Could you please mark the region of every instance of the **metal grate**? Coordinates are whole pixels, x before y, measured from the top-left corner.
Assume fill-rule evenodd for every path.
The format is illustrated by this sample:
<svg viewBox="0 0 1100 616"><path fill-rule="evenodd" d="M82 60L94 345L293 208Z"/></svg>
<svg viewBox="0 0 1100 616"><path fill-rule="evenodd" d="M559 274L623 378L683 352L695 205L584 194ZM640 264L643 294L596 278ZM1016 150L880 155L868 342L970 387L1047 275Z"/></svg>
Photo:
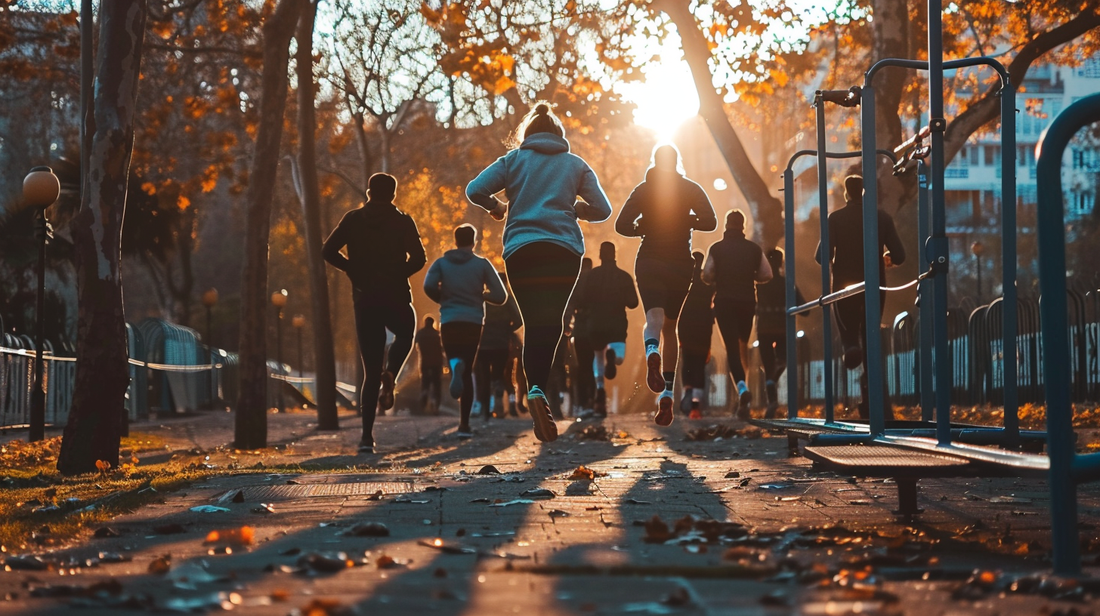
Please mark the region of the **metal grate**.
<svg viewBox="0 0 1100 616"><path fill-rule="evenodd" d="M290 485L258 486L249 486L229 491L219 497L218 502L229 502L240 490L246 502L267 502L314 497L349 496L368 496L381 492L387 495L415 492L413 483L397 481L374 481L372 482L309 483Z"/></svg>
<svg viewBox="0 0 1100 616"><path fill-rule="evenodd" d="M937 468L964 467L970 464L967 460L955 457L915 451L888 446L879 446L847 445L845 446L826 446L806 447L805 452L808 458L841 467L880 468Z"/></svg>

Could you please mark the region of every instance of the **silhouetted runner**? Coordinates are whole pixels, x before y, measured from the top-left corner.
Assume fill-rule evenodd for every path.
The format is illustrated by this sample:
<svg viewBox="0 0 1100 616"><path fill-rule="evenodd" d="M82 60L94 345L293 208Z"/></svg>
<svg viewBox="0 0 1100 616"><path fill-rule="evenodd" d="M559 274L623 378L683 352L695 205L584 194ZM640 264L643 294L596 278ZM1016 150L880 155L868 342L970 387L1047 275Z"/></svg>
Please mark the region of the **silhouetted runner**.
<svg viewBox="0 0 1100 616"><path fill-rule="evenodd" d="M778 393L777 382L785 370L787 361L786 346L787 341L786 328L786 282L783 273L784 252L779 248L774 248L766 252L766 257L773 273L773 277L770 281L757 285L757 337L761 362L765 371L767 406L766 418L773 418L778 404ZM800 305L804 303L801 293L795 288L796 304Z"/></svg>
<svg viewBox="0 0 1100 616"><path fill-rule="evenodd" d="M473 385L473 373L485 316L485 303L504 304L509 297L495 269L488 260L474 254L476 231L472 225L464 224L455 229L454 234L456 248L448 251L431 265L424 281L424 291L427 296L440 304L440 331L443 347L448 359L451 374L449 391L452 397L460 401L460 423L456 434L461 440L473 436L469 421L471 408L476 394Z"/></svg>
<svg viewBox="0 0 1100 616"><path fill-rule="evenodd" d="M706 373L706 365L709 363L714 324L714 317L712 303L714 295L714 287L702 281L702 272L704 261L704 253L696 251L692 255L694 262L694 268L691 286L683 306L678 324L678 333L681 350L681 375L684 392L681 402L681 410L692 419L701 419L701 402L707 390Z"/></svg>
<svg viewBox="0 0 1100 616"><path fill-rule="evenodd" d="M525 117L517 129L513 141L517 147L496 161L477 176L466 189L468 199L505 223L503 254L511 287L523 317L525 334L523 360L530 389L527 396L536 437L543 442L556 440L558 432L544 392L562 333L564 312L578 277L584 248L583 235L577 220L600 222L610 217L611 208L595 174L584 160L570 152L562 123L552 112L548 103L537 104ZM507 204L494 197L502 191L506 194Z"/></svg>
<svg viewBox="0 0 1100 616"><path fill-rule="evenodd" d="M366 204L347 212L324 243L322 252L326 261L347 274L352 283L356 329L364 371L360 400L363 430L359 452L374 453L373 428L377 407L387 410L393 406L395 380L411 351L416 323L408 278L424 267L426 256L415 221L392 205L398 183L393 176L379 173L369 177ZM386 329L394 335L394 341L386 353ZM347 256L340 252L346 248Z"/></svg>
<svg viewBox="0 0 1100 616"><path fill-rule="evenodd" d="M510 376L507 367L510 357L510 340L522 323L518 307L512 296L502 305L487 305L485 311L485 320L476 362L476 381L477 397L482 409L484 419L488 420L491 413L499 418L503 416L503 395L508 388L505 383L506 372ZM499 273L502 283L507 284L506 273ZM515 415L514 406L511 413Z"/></svg>
<svg viewBox="0 0 1100 616"><path fill-rule="evenodd" d="M769 281L772 277L772 271L759 246L744 236L745 217L741 210L736 209L727 213L724 238L711 247L702 275L703 280L715 286L714 315L727 350L727 363L738 393L738 416L745 420L748 416L751 394L746 382L745 363L747 359L747 342L752 330L756 306L756 283Z"/></svg>
<svg viewBox="0 0 1100 616"><path fill-rule="evenodd" d="M590 336L589 311L579 303L588 276L593 268L593 260L585 256L582 260L581 272L566 311L565 325L567 337L571 338L574 353L579 368L573 381L573 407L581 409L573 415L583 416L591 412L596 388L596 383L592 373L588 368L592 363L595 351Z"/></svg>
<svg viewBox="0 0 1100 616"><path fill-rule="evenodd" d="M851 174L844 179L845 206L830 213L828 218L829 240L828 257L831 264L833 292L864 281L863 237L863 177ZM843 347L843 361L846 368L852 370L864 365L866 353L866 328L867 320L865 298L861 293L835 302L833 309ZM906 254L892 218L887 212L878 209L879 265L879 281L885 282L885 271L888 266L901 265L905 260ZM862 398L858 408L861 418L869 418L866 371L860 378ZM817 262L823 261L820 242L815 254ZM879 291L881 308L885 300L885 292ZM893 415L887 402L887 417ZM881 321L881 313L874 318Z"/></svg>
<svg viewBox="0 0 1100 616"><path fill-rule="evenodd" d="M424 320L424 325L416 334L414 342L418 350L421 385L421 394L420 401L422 412L433 415L438 414L441 397L442 369L443 365L443 350L439 332L435 326L435 319L428 315Z"/></svg>
<svg viewBox="0 0 1100 616"><path fill-rule="evenodd" d="M654 420L657 425L668 426L673 422L673 386L678 358L677 320L691 283L693 264L691 253L692 230L713 231L717 224L713 208L704 190L683 175L678 149L671 145L663 145L656 148L653 155L653 166L647 171L645 181L637 186L627 200L616 222L616 231L625 236L642 238L635 264L635 277L646 315L644 334L644 348L647 366L647 384L652 391L660 394Z"/></svg>
<svg viewBox="0 0 1100 616"><path fill-rule="evenodd" d="M591 341L594 353L590 365L580 364L579 369L583 371L592 370L595 380L594 414L605 417L607 413L605 379L614 379L617 374L617 367L623 363L625 356L628 322L626 311L638 307L639 301L634 282L630 274L619 268L616 262L616 245L611 242L602 242L600 249L600 266L594 268L583 281L585 285L579 289L578 306L587 313L588 336Z"/></svg>

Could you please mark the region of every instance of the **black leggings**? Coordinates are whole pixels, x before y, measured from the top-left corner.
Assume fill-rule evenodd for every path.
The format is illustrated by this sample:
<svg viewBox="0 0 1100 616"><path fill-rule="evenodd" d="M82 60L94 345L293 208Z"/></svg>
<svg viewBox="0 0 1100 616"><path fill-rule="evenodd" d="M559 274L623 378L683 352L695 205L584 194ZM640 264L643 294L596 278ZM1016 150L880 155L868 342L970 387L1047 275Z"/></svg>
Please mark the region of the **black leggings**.
<svg viewBox="0 0 1100 616"><path fill-rule="evenodd" d="M538 387L545 391L559 342L562 338L564 312L580 273L581 257L565 247L549 242L537 242L521 247L505 260L509 283L520 310L524 324L523 363L529 387Z"/></svg>
<svg viewBox="0 0 1100 616"><path fill-rule="evenodd" d="M360 404L362 416L363 432L362 441L373 442L373 431L384 362L386 371L390 372L396 379L412 348L416 324L416 317L412 304L388 303L359 293L354 299L354 313L358 342L364 369L364 380L360 393ZM395 337L386 356L386 330L390 331Z"/></svg>
<svg viewBox="0 0 1100 616"><path fill-rule="evenodd" d="M440 330L443 347L448 360L460 360L464 363L463 384L463 392L460 398L460 427L468 427L472 405L475 395L473 384L473 375L475 368L475 359L477 355L483 327L480 323L460 322L450 322L441 324Z"/></svg>
<svg viewBox="0 0 1100 616"><path fill-rule="evenodd" d="M784 371L786 366L786 333L782 334L758 334L760 356L767 380L777 382Z"/></svg>
<svg viewBox="0 0 1100 616"><path fill-rule="evenodd" d="M479 350L476 362L477 392L477 398L482 406L483 417L488 419L492 398L503 394L506 388L505 383L505 377L506 365L509 360L509 350L505 349ZM497 408L496 413L503 414L502 408Z"/></svg>
<svg viewBox="0 0 1100 616"><path fill-rule="evenodd" d="M727 361L730 373L735 385L739 382L746 380L746 372L741 360L739 341L747 342L752 330L755 314L755 303L724 300L716 298L714 302L714 314L727 351Z"/></svg>

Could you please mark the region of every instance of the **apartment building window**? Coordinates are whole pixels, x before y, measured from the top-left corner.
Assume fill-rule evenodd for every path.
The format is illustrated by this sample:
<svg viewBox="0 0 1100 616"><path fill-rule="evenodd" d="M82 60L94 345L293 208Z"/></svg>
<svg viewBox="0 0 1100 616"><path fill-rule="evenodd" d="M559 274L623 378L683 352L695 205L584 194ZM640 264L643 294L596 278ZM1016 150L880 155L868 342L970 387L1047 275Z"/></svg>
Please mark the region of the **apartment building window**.
<svg viewBox="0 0 1100 616"><path fill-rule="evenodd" d="M1080 215L1084 215L1089 214L1093 210L1095 199L1094 193L1089 192L1085 192L1074 192L1071 197L1073 210Z"/></svg>
<svg viewBox="0 0 1100 616"><path fill-rule="evenodd" d="M1100 57L1091 57L1083 62L1081 66L1077 68L1077 73L1080 77L1096 79L1100 77Z"/></svg>
<svg viewBox="0 0 1100 616"><path fill-rule="evenodd" d="M983 146L984 164L988 166L1000 165L1001 150L1001 146L991 145Z"/></svg>

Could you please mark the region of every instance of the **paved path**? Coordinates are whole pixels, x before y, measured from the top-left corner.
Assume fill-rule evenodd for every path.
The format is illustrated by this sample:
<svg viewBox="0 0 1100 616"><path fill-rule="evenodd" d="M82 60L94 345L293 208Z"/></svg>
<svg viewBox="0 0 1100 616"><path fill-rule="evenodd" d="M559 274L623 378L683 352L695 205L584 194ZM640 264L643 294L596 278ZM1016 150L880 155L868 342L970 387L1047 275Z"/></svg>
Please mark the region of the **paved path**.
<svg viewBox="0 0 1100 616"><path fill-rule="evenodd" d="M378 427L379 456L354 456L358 434L349 415L339 433L315 433L309 414L271 415L271 449L252 453L224 449L233 416L221 413L133 426L167 438L174 455L222 467L293 461L341 471L223 476L192 487L109 523L121 537L84 539L47 557L87 559L107 551L132 557L132 561L72 570L76 575L23 571L0 572L0 596L14 597L0 608L6 614L66 613L78 604L83 614L114 614L124 607L178 610L233 609L255 614L283 614L315 604L332 614L903 614L1089 613L1098 606L1000 589L1010 578L1048 570L1049 522L1043 482L1018 480L922 480L921 503L927 512L910 527L890 513L896 504L895 486L881 480L853 480L814 473L805 459L785 457L785 438L768 438L736 421L715 418L658 429L640 416L613 417L602 422L560 422L561 440L547 446L536 443L526 420L493 421L465 443L454 439L453 418L384 417ZM49 595L61 584L89 585L110 580L122 584L99 597L30 598L30 590ZM252 546L203 545L211 529L255 528ZM709 443L686 440L686 431L723 421L741 435ZM1086 538L1100 519L1100 491L1089 486L1080 499ZM357 536L370 521L385 524L389 536ZM580 465L599 473L593 481L570 478ZM988 571L989 582L964 582L974 569ZM163 555L171 555L167 573L149 572ZM663 532L654 515L670 525L689 515L695 519ZM161 535L154 529L175 522L185 532ZM207 504L230 511L197 514L191 509ZM603 425L610 441L584 439ZM341 550L350 568L332 561ZM253 513L265 502L274 513Z"/></svg>

